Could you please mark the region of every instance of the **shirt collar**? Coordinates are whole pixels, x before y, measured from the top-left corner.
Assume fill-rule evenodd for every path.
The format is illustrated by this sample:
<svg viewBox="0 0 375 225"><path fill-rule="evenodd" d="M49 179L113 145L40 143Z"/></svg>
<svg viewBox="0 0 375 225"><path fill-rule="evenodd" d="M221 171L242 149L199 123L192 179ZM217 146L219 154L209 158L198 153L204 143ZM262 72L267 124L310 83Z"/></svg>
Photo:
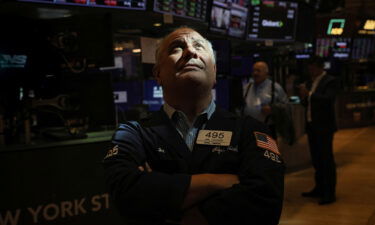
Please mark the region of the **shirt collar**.
<svg viewBox="0 0 375 225"><path fill-rule="evenodd" d="M257 85L256 85L254 81L254 87L257 89L265 87L269 82L270 82L272 81L268 78L266 78L266 79Z"/></svg>
<svg viewBox="0 0 375 225"><path fill-rule="evenodd" d="M216 105L213 99L213 97L209 105L200 115L205 114L207 114L207 120L209 120L213 114L216 108ZM163 109L170 119L171 119L175 112L177 112L182 113L186 118L186 115L182 112L175 109L166 102L165 102L163 106Z"/></svg>
<svg viewBox="0 0 375 225"><path fill-rule="evenodd" d="M310 91L312 92L310 93L314 93L323 77L327 74L326 73L324 70L324 72L313 80Z"/></svg>
<svg viewBox="0 0 375 225"><path fill-rule="evenodd" d="M321 80L326 74L326 71L323 71L322 74L321 74L317 77L315 78L313 82L317 82Z"/></svg>

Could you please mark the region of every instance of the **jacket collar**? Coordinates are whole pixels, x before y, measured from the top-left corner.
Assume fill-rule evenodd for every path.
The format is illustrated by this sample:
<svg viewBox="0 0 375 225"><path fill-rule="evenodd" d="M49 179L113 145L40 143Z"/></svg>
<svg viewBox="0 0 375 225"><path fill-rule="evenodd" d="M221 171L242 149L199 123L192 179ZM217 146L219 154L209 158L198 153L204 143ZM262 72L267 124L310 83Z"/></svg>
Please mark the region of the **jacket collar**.
<svg viewBox="0 0 375 225"><path fill-rule="evenodd" d="M150 129L166 143L172 146L176 151L182 158L190 158L191 152L183 139L173 125L172 122L164 110L161 108L159 111L152 114L141 124ZM235 115L217 106L211 117L207 122L205 129L214 130L218 130L222 129L222 125L220 121L225 118L229 118L235 119L236 117Z"/></svg>

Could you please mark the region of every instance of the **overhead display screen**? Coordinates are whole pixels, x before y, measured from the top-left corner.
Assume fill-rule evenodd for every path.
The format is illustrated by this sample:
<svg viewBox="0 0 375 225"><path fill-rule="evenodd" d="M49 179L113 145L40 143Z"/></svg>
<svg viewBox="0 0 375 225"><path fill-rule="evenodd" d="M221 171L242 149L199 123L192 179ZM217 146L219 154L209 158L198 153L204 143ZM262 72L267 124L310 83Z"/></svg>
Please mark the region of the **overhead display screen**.
<svg viewBox="0 0 375 225"><path fill-rule="evenodd" d="M295 38L295 31L297 19L298 3L292 2L283 1L259 0L252 0L249 9L248 31L247 34L247 39L256 41L259 40L287 41L293 41Z"/></svg>
<svg viewBox="0 0 375 225"><path fill-rule="evenodd" d="M312 58L310 57L314 55L314 53L313 44L309 43L305 43L303 48L302 48L295 50L294 55L295 58L300 60Z"/></svg>
<svg viewBox="0 0 375 225"><path fill-rule="evenodd" d="M58 4L73 5L88 6L99 7L114 8L118 8L136 10L146 10L146 0L20 0L18 1L27 2L32 2L45 3Z"/></svg>
<svg viewBox="0 0 375 225"><path fill-rule="evenodd" d="M364 21L362 23L359 30L358 29L358 34L363 35L375 35L375 18L373 19L367 19Z"/></svg>
<svg viewBox="0 0 375 225"><path fill-rule="evenodd" d="M149 106L149 110L152 111L156 111L160 110L161 106L164 104L163 93L162 87L158 84L156 80L145 80L143 84L143 98L142 103Z"/></svg>
<svg viewBox="0 0 375 225"><path fill-rule="evenodd" d="M233 3L237 1L213 1L210 18L210 30L217 33L229 35L229 36L243 38L245 35L248 10L247 7L247 1L238 1L235 3Z"/></svg>
<svg viewBox="0 0 375 225"><path fill-rule="evenodd" d="M205 21L206 20L207 8L207 0L155 0L154 3L154 11L157 12L169 14L176 16L192 19Z"/></svg>
<svg viewBox="0 0 375 225"><path fill-rule="evenodd" d="M353 42L353 48L352 55L352 59L365 59L371 57L371 55L373 55L375 51L375 39L371 38L355 38Z"/></svg>
<svg viewBox="0 0 375 225"><path fill-rule="evenodd" d="M321 57L332 57L341 59L345 59L349 58L351 49L351 38L348 38L340 37L338 38L318 38L316 41L316 50L315 54Z"/></svg>

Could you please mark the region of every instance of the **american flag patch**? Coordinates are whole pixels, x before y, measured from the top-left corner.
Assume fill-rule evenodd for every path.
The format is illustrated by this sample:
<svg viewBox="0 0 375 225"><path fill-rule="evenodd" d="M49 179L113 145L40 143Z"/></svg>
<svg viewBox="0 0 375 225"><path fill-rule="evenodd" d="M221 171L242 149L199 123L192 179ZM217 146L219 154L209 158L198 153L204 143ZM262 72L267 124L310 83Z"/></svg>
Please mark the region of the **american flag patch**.
<svg viewBox="0 0 375 225"><path fill-rule="evenodd" d="M256 139L256 143L258 147L266 149L271 151L279 155L280 155L277 144L276 144L275 140L268 135L260 132L254 132L255 137Z"/></svg>

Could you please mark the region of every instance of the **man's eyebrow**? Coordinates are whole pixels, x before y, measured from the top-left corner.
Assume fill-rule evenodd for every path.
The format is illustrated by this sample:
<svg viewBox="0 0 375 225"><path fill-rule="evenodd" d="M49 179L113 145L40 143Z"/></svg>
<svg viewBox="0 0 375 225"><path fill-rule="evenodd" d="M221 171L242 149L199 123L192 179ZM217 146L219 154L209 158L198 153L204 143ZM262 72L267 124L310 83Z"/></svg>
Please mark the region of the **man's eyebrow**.
<svg viewBox="0 0 375 225"><path fill-rule="evenodd" d="M193 38L194 42L195 42L205 45L206 43L203 39L197 38Z"/></svg>
<svg viewBox="0 0 375 225"><path fill-rule="evenodd" d="M177 45L185 43L185 39L183 38L178 38L174 39L168 43L167 48L168 49L175 47ZM204 39L200 38L194 38L193 36L192 41L193 39L193 43L198 43L204 46L206 45L206 43Z"/></svg>
<svg viewBox="0 0 375 225"><path fill-rule="evenodd" d="M168 45L167 47L170 48L168 47L173 47L174 45L183 43L183 39L179 38L172 40Z"/></svg>

